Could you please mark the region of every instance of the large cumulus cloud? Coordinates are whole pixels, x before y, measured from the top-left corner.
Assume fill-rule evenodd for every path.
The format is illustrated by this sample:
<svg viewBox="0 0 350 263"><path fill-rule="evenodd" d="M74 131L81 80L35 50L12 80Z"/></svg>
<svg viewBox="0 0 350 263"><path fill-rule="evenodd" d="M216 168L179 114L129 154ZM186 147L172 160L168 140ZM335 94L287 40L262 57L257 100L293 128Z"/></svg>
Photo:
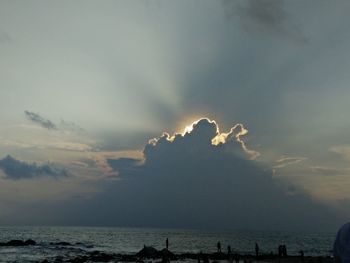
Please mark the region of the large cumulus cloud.
<svg viewBox="0 0 350 263"><path fill-rule="evenodd" d="M192 126L187 128L187 132L171 136L165 133L160 137L152 140L144 147L144 160L124 159L108 160L109 165L119 172L120 180L106 184L104 193L91 200L85 208L75 212L76 216L83 217L84 223L89 224L99 222L104 224L138 226L214 228L296 229L313 227L318 228L331 225L331 216L328 210L323 206L313 202L308 196L295 190L286 192L273 179L271 170L252 158L257 157L257 152L249 149L244 143L242 136L248 131L241 125L236 126L227 133L220 133L216 123L203 118ZM93 222L88 212L94 210ZM81 211L87 211L83 216Z"/></svg>

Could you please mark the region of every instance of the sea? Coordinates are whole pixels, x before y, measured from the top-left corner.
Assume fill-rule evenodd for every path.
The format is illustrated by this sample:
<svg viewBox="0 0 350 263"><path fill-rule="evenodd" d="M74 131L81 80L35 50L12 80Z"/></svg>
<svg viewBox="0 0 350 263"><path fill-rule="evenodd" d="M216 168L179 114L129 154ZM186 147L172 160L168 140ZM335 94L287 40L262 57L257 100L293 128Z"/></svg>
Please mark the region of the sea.
<svg viewBox="0 0 350 263"><path fill-rule="evenodd" d="M169 250L176 253L190 252L194 253L205 252L216 252L216 242L220 241L223 251L227 250L227 246L231 246L233 252L241 254L254 254L255 242L259 245L261 253L277 253L277 247L281 244L285 244L289 255L299 255L299 251L303 250L306 256L330 256L332 247L335 237L335 233L317 233L254 231L213 231L191 230L167 229L137 228L97 227L0 227L0 243L15 239L25 240L30 239L37 241L36 246L16 247L0 247L0 262L40 262L46 259L53 263L56 257L69 258L82 254L88 251L98 251L110 253L134 254L142 249L144 245L152 246L158 249L164 249L167 237L169 241ZM71 245L57 245L57 242L67 242Z"/></svg>

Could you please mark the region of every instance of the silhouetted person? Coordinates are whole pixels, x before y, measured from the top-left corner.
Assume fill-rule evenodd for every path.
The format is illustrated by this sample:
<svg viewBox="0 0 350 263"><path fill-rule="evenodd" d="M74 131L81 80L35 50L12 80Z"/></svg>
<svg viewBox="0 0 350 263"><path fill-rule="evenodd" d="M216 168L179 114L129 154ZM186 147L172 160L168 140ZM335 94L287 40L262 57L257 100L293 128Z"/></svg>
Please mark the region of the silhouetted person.
<svg viewBox="0 0 350 263"><path fill-rule="evenodd" d="M283 256L286 257L287 257L287 249L286 245L283 245Z"/></svg>
<svg viewBox="0 0 350 263"><path fill-rule="evenodd" d="M255 252L257 258L259 255L259 247L257 243L255 243Z"/></svg>
<svg viewBox="0 0 350 263"><path fill-rule="evenodd" d="M301 260L303 263L304 259L304 251L302 250L299 251L300 253Z"/></svg>
<svg viewBox="0 0 350 263"><path fill-rule="evenodd" d="M217 252L220 253L221 253L221 245L220 240L217 244Z"/></svg>
<svg viewBox="0 0 350 263"><path fill-rule="evenodd" d="M202 256L203 258L202 252L201 250L200 253L198 255L198 263L202 262L201 261Z"/></svg>
<svg viewBox="0 0 350 263"><path fill-rule="evenodd" d="M333 251L335 262L336 263L346 263L350 262L350 222L346 224L345 224L338 230L336 238L333 247Z"/></svg>
<svg viewBox="0 0 350 263"><path fill-rule="evenodd" d="M166 249L168 249L169 245L169 241L167 237L166 239Z"/></svg>
<svg viewBox="0 0 350 263"><path fill-rule="evenodd" d="M233 263L233 257L231 247L229 244L227 248L228 259L229 263Z"/></svg>
<svg viewBox="0 0 350 263"><path fill-rule="evenodd" d="M278 256L281 257L282 255L282 245L279 245L278 248Z"/></svg>
<svg viewBox="0 0 350 263"><path fill-rule="evenodd" d="M239 262L240 257L239 254L235 253L234 255L234 259L236 263L240 263Z"/></svg>
<svg viewBox="0 0 350 263"><path fill-rule="evenodd" d="M164 253L162 257L162 261L160 262L165 263L169 263L170 261L170 259L167 253Z"/></svg>

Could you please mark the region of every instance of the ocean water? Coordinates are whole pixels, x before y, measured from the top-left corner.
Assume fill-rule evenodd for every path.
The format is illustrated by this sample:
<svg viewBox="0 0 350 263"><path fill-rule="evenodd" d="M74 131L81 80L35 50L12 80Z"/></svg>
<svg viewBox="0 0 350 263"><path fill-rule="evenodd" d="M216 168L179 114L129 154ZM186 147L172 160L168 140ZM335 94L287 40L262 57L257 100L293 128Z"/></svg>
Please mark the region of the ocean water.
<svg viewBox="0 0 350 263"><path fill-rule="evenodd" d="M158 249L164 248L166 238L169 238L169 250L179 253L184 252L215 252L217 242L220 241L224 252L229 244L233 251L243 254L253 254L255 242L259 244L262 253L277 252L277 248L279 244L286 244L289 255L298 255L301 249L305 252L305 256L326 256L331 255L331 250L335 235L334 233L308 233L241 231L213 231L158 229L138 228L118 228L96 227L0 227L0 242L6 242L12 239L18 239L25 240L30 238L39 243L35 246L23 247L0 247L0 262L39 262L44 259L53 260L59 255L65 258L80 255L85 252L97 250L109 253L119 253L132 254L137 252L142 249L144 244L148 246L153 246ZM63 242L61 241L69 242L73 246L66 246L50 245L50 242Z"/></svg>

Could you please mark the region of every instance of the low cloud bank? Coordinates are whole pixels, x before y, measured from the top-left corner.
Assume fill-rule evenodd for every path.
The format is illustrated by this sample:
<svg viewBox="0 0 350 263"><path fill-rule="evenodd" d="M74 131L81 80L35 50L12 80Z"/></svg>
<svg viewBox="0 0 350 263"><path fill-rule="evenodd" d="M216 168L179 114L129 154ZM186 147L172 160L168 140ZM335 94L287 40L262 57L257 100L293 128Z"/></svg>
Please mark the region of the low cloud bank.
<svg viewBox="0 0 350 263"><path fill-rule="evenodd" d="M58 168L49 163L42 165L38 165L35 163L27 163L16 159L9 155L8 156L0 160L0 169L5 173L5 179L15 180L26 179L30 179L38 177L52 177L56 178L61 177L65 177L69 176L68 170L64 169Z"/></svg>

